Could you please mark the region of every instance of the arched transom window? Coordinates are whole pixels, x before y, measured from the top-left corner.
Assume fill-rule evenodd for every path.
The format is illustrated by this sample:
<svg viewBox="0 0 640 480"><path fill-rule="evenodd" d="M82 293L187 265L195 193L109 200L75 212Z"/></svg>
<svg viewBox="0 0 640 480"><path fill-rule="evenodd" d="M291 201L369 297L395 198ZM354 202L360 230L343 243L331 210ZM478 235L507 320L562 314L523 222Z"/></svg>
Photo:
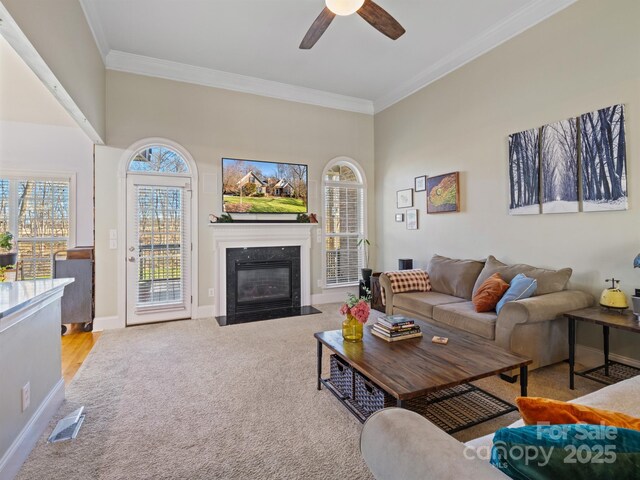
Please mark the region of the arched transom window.
<svg viewBox="0 0 640 480"><path fill-rule="evenodd" d="M189 168L185 159L176 151L166 147L158 145L144 147L134 156L129 165L128 170L130 172L173 174L189 174Z"/></svg>
<svg viewBox="0 0 640 480"><path fill-rule="evenodd" d="M325 286L343 286L357 284L360 276L360 270L363 266L363 251L358 241L365 237L365 211L363 175L355 164L344 160L331 163L327 168L323 177L324 203L324 217L325 221L324 236Z"/></svg>

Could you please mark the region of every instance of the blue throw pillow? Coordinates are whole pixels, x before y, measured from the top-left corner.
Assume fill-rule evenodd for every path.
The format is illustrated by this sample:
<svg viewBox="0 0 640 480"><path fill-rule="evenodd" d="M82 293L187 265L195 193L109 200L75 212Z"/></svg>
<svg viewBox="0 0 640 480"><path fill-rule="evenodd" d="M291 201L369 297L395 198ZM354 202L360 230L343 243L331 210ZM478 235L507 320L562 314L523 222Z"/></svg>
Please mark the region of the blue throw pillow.
<svg viewBox="0 0 640 480"><path fill-rule="evenodd" d="M510 286L496 306L496 312L499 314L503 306L508 302L531 297L534 293L537 287L537 280L532 278L527 277L523 274L518 274L511 281Z"/></svg>
<svg viewBox="0 0 640 480"><path fill-rule="evenodd" d="M501 429L496 432L491 453L491 464L513 479L522 480L553 480L562 479L583 480L636 479L640 477L640 431L600 425L573 424L571 425L543 425Z"/></svg>

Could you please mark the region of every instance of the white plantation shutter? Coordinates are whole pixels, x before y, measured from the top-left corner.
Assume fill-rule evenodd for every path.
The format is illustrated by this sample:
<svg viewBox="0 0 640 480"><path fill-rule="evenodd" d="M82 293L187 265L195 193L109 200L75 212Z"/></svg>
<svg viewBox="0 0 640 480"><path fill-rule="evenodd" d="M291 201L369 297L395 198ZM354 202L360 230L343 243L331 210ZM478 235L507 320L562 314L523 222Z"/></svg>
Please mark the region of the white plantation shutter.
<svg viewBox="0 0 640 480"><path fill-rule="evenodd" d="M327 286L335 286L350 285L358 282L360 277L360 270L363 265L363 250L358 245L359 240L365 237L364 226L365 213L364 204L364 186L349 166L337 165L331 169L325 178L324 187L324 212L325 224L324 239L325 261L325 281Z"/></svg>
<svg viewBox="0 0 640 480"><path fill-rule="evenodd" d="M181 187L150 186L138 185L136 210L134 227L138 237L138 288L136 310L142 311L184 308L186 299L186 282L189 277L187 255L186 235L185 220L185 199L186 189Z"/></svg>
<svg viewBox="0 0 640 480"><path fill-rule="evenodd" d="M62 250L66 250L69 242L70 222L70 179L58 179L19 177L0 179L0 232L9 231L14 234L14 247L18 247L19 259L23 263L23 279L50 278L53 272L53 253Z"/></svg>

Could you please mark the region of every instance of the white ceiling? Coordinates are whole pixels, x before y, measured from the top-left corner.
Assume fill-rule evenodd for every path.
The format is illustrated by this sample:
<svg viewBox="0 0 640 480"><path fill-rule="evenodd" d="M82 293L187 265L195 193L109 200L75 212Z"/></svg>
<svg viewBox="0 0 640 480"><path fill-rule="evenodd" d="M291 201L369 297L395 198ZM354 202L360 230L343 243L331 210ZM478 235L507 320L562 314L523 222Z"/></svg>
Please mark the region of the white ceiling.
<svg viewBox="0 0 640 480"><path fill-rule="evenodd" d="M324 0L81 0L92 30L109 68L147 74L318 104L358 111L379 111L567 6L576 0L380 0L376 1L405 27L407 33L395 42L382 35L357 15L336 18L312 50L299 50L298 45L309 27L324 6Z"/></svg>

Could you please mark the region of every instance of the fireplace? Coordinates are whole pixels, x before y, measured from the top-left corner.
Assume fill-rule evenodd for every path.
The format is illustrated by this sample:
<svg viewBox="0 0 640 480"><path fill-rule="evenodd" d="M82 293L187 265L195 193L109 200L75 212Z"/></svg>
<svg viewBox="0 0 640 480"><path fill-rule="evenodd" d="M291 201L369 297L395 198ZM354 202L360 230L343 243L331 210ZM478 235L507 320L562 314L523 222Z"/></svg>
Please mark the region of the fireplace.
<svg viewBox="0 0 640 480"><path fill-rule="evenodd" d="M226 315L230 318L241 316L248 316L262 312L301 307L300 254L300 247L296 246L271 247L231 248L226 249Z"/></svg>
<svg viewBox="0 0 640 480"><path fill-rule="evenodd" d="M298 223L234 223L210 223L213 245L213 267L214 317L220 326L234 325L241 323L316 314L320 311L311 306L311 255L312 233L318 225Z"/></svg>

